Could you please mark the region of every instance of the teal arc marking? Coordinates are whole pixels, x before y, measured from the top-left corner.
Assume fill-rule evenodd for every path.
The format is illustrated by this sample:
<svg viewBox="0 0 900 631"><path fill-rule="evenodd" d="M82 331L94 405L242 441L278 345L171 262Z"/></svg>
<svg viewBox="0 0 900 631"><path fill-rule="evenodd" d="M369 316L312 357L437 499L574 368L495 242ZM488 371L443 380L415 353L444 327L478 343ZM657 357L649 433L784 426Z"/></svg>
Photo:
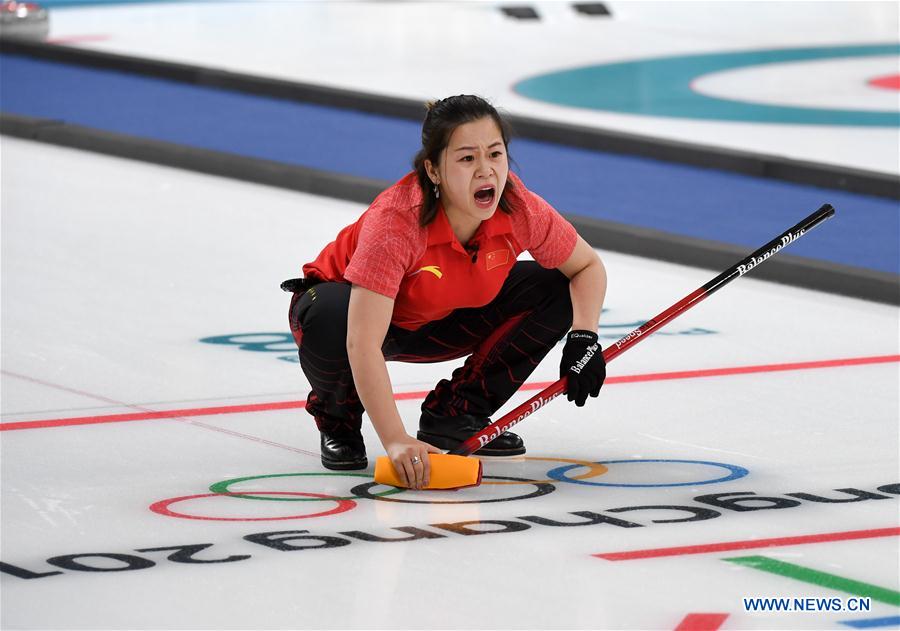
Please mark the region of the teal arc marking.
<svg viewBox="0 0 900 631"><path fill-rule="evenodd" d="M811 125L900 127L900 111L877 111L786 106L751 103L706 96L696 92L690 87L693 81L706 74L766 64L852 58L900 54L900 43L850 46L776 49L663 57L589 66L545 74L522 80L512 87L516 93L535 100L573 107L650 116L727 121Z"/></svg>

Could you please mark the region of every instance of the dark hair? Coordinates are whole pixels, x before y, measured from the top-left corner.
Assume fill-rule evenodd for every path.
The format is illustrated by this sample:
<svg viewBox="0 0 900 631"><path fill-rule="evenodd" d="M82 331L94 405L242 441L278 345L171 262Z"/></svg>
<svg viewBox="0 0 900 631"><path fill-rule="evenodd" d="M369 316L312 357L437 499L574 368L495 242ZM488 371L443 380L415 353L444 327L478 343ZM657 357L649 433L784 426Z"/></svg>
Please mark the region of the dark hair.
<svg viewBox="0 0 900 631"><path fill-rule="evenodd" d="M450 137L458 126L487 117L492 118L500 131L507 153L511 130L509 125L492 105L483 98L472 95L456 95L426 104L427 111L422 128L422 147L412 161L423 196L419 222L421 226L427 226L435 219L437 211L437 200L433 192L433 184L425 168L425 161L429 160L435 165L439 164L441 154L448 144ZM510 208L505 196L506 191L513 187L508 178L500 198L499 207L503 212L510 213Z"/></svg>

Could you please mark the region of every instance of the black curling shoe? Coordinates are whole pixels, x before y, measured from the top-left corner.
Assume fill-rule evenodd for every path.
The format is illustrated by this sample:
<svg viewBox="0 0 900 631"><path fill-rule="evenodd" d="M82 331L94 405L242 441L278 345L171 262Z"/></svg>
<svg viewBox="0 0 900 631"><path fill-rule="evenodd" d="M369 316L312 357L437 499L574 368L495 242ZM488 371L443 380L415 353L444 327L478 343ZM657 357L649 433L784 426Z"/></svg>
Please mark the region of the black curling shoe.
<svg viewBox="0 0 900 631"><path fill-rule="evenodd" d="M324 467L331 470L355 470L366 469L368 465L363 437L360 432L350 433L333 433L321 432L321 460Z"/></svg>
<svg viewBox="0 0 900 631"><path fill-rule="evenodd" d="M438 416L427 410L423 410L417 435L417 439L430 444L441 449L452 450L464 441L490 424L490 419L481 419L469 414L457 416ZM474 452L475 456L505 457L522 455L527 451L522 440L517 434L505 432L484 447Z"/></svg>

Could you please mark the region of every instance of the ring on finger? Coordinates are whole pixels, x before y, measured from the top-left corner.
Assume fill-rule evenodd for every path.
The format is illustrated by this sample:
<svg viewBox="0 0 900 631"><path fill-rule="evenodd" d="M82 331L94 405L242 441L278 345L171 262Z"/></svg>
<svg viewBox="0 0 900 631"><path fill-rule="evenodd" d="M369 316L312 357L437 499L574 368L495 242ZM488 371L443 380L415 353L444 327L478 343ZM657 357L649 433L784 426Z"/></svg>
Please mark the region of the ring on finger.
<svg viewBox="0 0 900 631"><path fill-rule="evenodd" d="M420 462L420 458L417 456L415 456L411 459L411 463L414 465L419 463Z"/></svg>

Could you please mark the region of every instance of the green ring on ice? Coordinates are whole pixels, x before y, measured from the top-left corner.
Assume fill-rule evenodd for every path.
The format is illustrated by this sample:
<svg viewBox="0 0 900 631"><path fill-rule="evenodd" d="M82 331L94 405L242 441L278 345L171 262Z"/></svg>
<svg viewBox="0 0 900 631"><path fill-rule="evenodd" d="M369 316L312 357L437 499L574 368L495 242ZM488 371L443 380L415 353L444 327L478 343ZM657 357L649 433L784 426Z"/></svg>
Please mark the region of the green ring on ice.
<svg viewBox="0 0 900 631"><path fill-rule="evenodd" d="M241 493L230 491L229 486L251 480L286 477L307 476L338 476L371 478L371 474L361 473L331 472L311 472L309 473L298 473L268 474L235 478L214 483L208 488L212 493L227 494L231 497L236 497L247 499L269 501L320 501L351 500L364 499L360 496L354 495L342 497L310 498L264 497L256 496L251 493ZM398 488L390 488L385 491L371 494L378 496L385 496L403 492L408 489Z"/></svg>

